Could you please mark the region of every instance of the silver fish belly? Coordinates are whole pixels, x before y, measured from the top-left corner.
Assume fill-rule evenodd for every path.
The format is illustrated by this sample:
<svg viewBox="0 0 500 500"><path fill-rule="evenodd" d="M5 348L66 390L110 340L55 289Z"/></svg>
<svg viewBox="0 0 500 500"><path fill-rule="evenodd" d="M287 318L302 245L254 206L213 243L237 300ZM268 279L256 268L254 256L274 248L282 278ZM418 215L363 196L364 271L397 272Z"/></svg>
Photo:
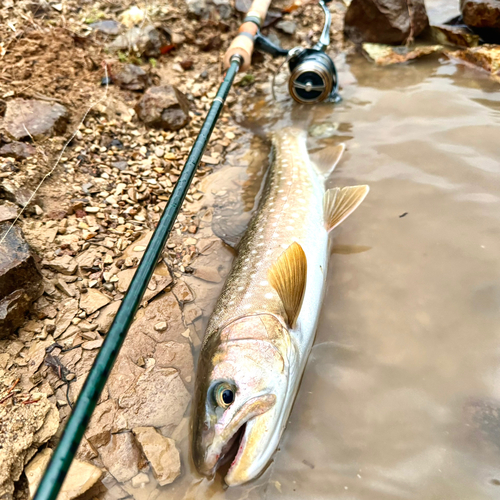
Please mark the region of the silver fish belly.
<svg viewBox="0 0 500 500"><path fill-rule="evenodd" d="M228 485L241 484L259 475L272 457L286 424L313 341L322 301L328 261L329 232L357 208L369 191L366 185L325 191L324 182L335 166L344 150L343 146L337 147L330 156L330 167L324 175L311 160L307 151L305 132L290 127L277 133L273 136L274 158L259 206L239 247L236 260L208 325L199 358L193 412L192 456L199 473L210 475L229 457L233 461L224 479Z"/></svg>

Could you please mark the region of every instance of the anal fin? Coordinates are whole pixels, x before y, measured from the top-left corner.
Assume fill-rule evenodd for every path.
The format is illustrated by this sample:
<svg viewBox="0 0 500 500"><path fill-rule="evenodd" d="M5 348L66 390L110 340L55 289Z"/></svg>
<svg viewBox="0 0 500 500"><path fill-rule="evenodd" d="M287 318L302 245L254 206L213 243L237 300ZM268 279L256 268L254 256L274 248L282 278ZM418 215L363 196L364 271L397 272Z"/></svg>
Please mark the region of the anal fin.
<svg viewBox="0 0 500 500"><path fill-rule="evenodd" d="M347 218L361 203L369 192L369 187L365 185L360 186L352 186L341 188L328 189L324 196L324 205L325 225L328 232L337 226Z"/></svg>
<svg viewBox="0 0 500 500"><path fill-rule="evenodd" d="M287 322L290 328L294 327L300 312L305 292L307 277L307 259L305 253L300 244L294 242L281 254L268 273L268 281L278 294L283 304L287 318Z"/></svg>

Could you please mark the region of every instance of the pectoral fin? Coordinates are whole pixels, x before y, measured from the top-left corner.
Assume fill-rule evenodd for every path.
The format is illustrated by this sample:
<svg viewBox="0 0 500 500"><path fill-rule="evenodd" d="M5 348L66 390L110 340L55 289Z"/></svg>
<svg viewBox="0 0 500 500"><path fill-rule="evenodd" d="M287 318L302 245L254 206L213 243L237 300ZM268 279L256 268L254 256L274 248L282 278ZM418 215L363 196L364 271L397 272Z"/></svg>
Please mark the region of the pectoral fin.
<svg viewBox="0 0 500 500"><path fill-rule="evenodd" d="M317 152L311 154L311 159L320 175L326 180L334 170L341 158L345 150L345 144L341 143L341 144L334 146L329 146L324 148Z"/></svg>
<svg viewBox="0 0 500 500"><path fill-rule="evenodd" d="M307 259L304 251L298 243L294 242L283 252L268 273L268 281L278 294L283 304L287 317L287 322L290 327L293 328L299 315L303 300L306 286L307 274Z"/></svg>
<svg viewBox="0 0 500 500"><path fill-rule="evenodd" d="M324 196L324 203L325 225L328 232L337 226L351 214L361 203L369 192L369 187L365 185L360 186L353 186L341 188L334 188L327 191Z"/></svg>

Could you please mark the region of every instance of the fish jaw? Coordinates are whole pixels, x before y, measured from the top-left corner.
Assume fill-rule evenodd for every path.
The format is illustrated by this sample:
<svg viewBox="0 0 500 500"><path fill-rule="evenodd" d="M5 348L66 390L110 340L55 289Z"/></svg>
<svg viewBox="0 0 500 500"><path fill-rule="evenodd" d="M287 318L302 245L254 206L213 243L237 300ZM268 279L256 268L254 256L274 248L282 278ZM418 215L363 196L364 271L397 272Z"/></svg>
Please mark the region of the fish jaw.
<svg viewBox="0 0 500 500"><path fill-rule="evenodd" d="M277 446L282 430L282 424L289 383L289 356L291 349L281 350L287 345L288 333L277 319L267 316L263 319L257 316L240 319L222 331L219 338L224 340L215 344L203 352L199 359L193 418L192 457L198 472L207 476L213 476L219 466L231 458L232 463L226 476L226 484L231 485L241 484L259 475L268 463ZM214 402L214 390L221 382L233 384L236 389L234 402L227 408L218 407ZM246 338L244 331L251 332L255 338ZM278 339L280 332L286 334L282 340Z"/></svg>

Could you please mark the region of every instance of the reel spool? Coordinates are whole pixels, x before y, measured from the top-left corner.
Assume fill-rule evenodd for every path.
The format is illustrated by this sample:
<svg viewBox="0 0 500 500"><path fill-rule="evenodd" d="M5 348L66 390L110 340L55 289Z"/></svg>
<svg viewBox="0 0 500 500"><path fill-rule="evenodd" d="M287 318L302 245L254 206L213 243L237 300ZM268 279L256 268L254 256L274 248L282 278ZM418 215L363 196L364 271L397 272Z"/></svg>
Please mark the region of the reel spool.
<svg viewBox="0 0 500 500"><path fill-rule="evenodd" d="M258 32L255 37L255 48L274 57L286 56L290 72L288 87L289 93L296 102L303 104L312 104L326 101L337 102L341 99L338 93L338 78L336 69L332 60L325 52L330 42L329 34L331 22L331 15L324 0L320 0L319 3L325 13L325 24L319 41L314 47L307 49L297 47L287 51L275 45L268 39Z"/></svg>

